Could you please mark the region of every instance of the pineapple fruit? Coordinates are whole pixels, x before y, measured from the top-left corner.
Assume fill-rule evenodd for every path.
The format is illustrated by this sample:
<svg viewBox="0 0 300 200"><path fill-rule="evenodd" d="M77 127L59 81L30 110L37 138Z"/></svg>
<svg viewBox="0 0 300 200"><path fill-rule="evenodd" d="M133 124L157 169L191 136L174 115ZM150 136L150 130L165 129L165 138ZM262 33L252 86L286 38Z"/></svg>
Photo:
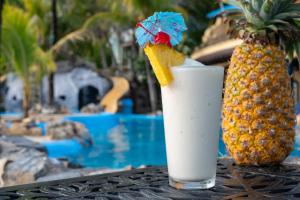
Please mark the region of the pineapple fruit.
<svg viewBox="0 0 300 200"><path fill-rule="evenodd" d="M154 72L161 86L165 86L169 84L173 81L173 77L171 71L170 72L170 67L180 65L184 63L185 57L183 54L178 52L172 48L165 44L152 44L148 43L144 49L144 50L149 59Z"/></svg>
<svg viewBox="0 0 300 200"><path fill-rule="evenodd" d="M225 89L222 120L223 138L229 153L234 159L237 164L256 165L278 164L286 158L294 146L294 139L295 133L294 129L295 123L294 104L292 96L291 82L287 71L285 59L287 54L293 55L293 46L298 42L300 29L295 20L300 14L300 5L291 0L224 0L223 2L228 3L241 8L235 16L229 21L232 26L232 34L244 40L242 44L235 48L232 56L225 85Z"/></svg>

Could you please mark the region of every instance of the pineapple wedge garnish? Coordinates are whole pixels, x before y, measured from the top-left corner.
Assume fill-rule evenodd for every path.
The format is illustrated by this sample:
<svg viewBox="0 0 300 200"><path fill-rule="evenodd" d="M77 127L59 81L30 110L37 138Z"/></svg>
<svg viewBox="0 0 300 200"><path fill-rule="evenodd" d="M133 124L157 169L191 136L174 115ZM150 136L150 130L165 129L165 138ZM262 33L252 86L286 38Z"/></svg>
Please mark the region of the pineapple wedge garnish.
<svg viewBox="0 0 300 200"><path fill-rule="evenodd" d="M161 86L165 86L169 84L173 81L173 76L169 67L182 65L184 63L185 57L183 54L164 44L147 44L144 50L149 59L152 66L154 72Z"/></svg>

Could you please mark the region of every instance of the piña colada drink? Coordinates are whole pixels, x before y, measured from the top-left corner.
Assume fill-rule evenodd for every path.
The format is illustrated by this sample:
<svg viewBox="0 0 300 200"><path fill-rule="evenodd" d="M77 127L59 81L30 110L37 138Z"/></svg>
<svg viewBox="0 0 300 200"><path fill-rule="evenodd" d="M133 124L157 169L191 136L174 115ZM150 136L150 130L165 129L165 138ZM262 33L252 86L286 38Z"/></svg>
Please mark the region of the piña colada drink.
<svg viewBox="0 0 300 200"><path fill-rule="evenodd" d="M216 166L219 134L221 102L223 79L223 75L224 71L222 67L208 67L190 59L186 59L184 55L171 48L182 40L181 32L186 29L182 16L177 13L160 13L155 14L137 25L139 26L136 32L136 36L140 45L144 48L145 52L149 59L155 74L161 86L163 106L165 132L169 177L169 181L170 185L178 189L206 189L215 186Z"/></svg>

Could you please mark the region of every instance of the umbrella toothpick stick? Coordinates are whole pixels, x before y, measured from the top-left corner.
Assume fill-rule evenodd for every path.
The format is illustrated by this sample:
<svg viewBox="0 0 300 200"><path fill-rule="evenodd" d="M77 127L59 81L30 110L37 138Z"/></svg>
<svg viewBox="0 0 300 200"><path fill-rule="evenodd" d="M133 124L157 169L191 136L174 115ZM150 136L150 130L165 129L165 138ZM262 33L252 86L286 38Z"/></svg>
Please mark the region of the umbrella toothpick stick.
<svg viewBox="0 0 300 200"><path fill-rule="evenodd" d="M146 32L150 34L154 37L156 36L152 33L152 32L147 29L140 23L139 23L135 26L143 28Z"/></svg>

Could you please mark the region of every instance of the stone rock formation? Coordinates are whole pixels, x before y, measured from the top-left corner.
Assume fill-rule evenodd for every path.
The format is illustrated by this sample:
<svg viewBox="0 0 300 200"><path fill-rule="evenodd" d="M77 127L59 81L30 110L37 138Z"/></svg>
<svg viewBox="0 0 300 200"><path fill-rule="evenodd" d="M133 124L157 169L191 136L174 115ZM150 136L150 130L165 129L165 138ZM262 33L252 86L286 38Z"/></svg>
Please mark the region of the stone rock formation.
<svg viewBox="0 0 300 200"><path fill-rule="evenodd" d="M72 138L76 139L84 146L89 146L92 144L92 140L89 133L88 129L82 124L78 122L66 121L61 121L59 122L53 122L48 124L47 127L47 136L50 136L50 138L55 140L64 139L72 139Z"/></svg>
<svg viewBox="0 0 300 200"><path fill-rule="evenodd" d="M82 107L80 111L81 113L94 114L99 113L103 111L103 108L98 104L90 103L92 104L89 104L85 106L83 108Z"/></svg>
<svg viewBox="0 0 300 200"><path fill-rule="evenodd" d="M11 126L8 130L7 134L13 135L24 136L40 136L42 135L42 131L41 128L37 127L34 120L30 118L26 118L21 121L17 122L13 122Z"/></svg>

